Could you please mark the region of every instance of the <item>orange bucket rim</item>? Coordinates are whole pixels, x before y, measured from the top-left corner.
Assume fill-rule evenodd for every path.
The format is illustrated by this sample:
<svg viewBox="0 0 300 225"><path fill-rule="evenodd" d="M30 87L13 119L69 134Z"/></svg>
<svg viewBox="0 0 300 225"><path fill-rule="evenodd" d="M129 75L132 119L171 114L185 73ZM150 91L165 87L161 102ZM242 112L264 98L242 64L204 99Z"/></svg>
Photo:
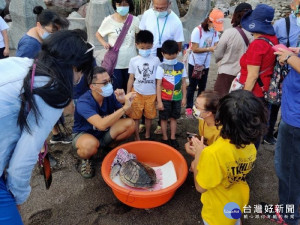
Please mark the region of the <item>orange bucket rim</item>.
<svg viewBox="0 0 300 225"><path fill-rule="evenodd" d="M182 154L178 152L179 151L170 146L159 142L153 141L134 141L132 142L125 143L119 146L118 146L109 152L102 162L101 171L102 177L108 186L112 189L120 192L123 194L132 194L136 196L143 197L149 197L149 192L153 196L158 196L163 195L174 192L183 184L187 177L188 171L188 169L186 161L182 155ZM109 171L105 167L105 159L107 159L108 158L125 145L125 146L133 144L134 142L135 144L142 143L154 143L158 145L165 146L166 146L170 149L180 158L183 163L184 167L182 173L183 171L184 176L177 178L177 181L169 187L161 189L162 190L151 191L147 192L135 190L130 190L124 187L119 186L119 185L112 181L110 177L109 176Z"/></svg>

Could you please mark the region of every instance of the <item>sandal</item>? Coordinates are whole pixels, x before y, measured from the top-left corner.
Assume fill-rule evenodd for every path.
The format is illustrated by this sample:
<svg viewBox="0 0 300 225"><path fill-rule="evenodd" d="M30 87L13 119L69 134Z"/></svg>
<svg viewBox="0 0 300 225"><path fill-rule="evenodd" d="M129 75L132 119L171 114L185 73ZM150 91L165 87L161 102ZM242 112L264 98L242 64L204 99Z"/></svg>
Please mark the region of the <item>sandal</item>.
<svg viewBox="0 0 300 225"><path fill-rule="evenodd" d="M186 108L185 112L186 118L190 118L189 119L193 118L193 110L190 108Z"/></svg>
<svg viewBox="0 0 300 225"><path fill-rule="evenodd" d="M170 139L170 143L173 148L175 148L175 149L179 147L179 144L176 139Z"/></svg>
<svg viewBox="0 0 300 225"><path fill-rule="evenodd" d="M158 125L155 131L154 130L154 134L162 134L161 126Z"/></svg>
<svg viewBox="0 0 300 225"><path fill-rule="evenodd" d="M91 178L95 175L94 172L95 172L94 167L91 160L87 159L83 159L81 165L80 171L81 175L85 178Z"/></svg>
<svg viewBox="0 0 300 225"><path fill-rule="evenodd" d="M140 124L139 127L139 133L143 133L145 130L145 125L144 124Z"/></svg>

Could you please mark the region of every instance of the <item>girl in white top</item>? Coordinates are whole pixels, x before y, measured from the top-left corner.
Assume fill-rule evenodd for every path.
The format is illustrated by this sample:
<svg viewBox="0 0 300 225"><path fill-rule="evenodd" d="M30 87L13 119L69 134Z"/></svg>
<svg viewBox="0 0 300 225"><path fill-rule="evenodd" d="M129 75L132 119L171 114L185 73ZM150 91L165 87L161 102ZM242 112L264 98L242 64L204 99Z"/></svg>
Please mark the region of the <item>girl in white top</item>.
<svg viewBox="0 0 300 225"><path fill-rule="evenodd" d="M98 40L104 47L106 49L113 47L123 27L129 13L134 11L134 6L132 0L112 0L112 6L117 11L113 14L105 18L96 33L96 36ZM126 90L127 88L128 76L129 78L128 72L129 62L131 58L136 56L137 54L135 46L135 35L139 30L139 19L133 15L133 19L130 27L121 46L119 50L117 62L112 79L114 89L118 89L117 88ZM108 36L108 42L104 41L104 36Z"/></svg>
<svg viewBox="0 0 300 225"><path fill-rule="evenodd" d="M213 9L212 11L202 24L194 29L191 36L191 48L192 52L189 57L188 74L189 72L189 85L187 89L187 99L186 112L187 116L190 116L194 101L194 93L196 90L197 85L198 87L198 95L205 90L206 86L210 62L211 54L214 50L219 40L218 32L223 30L223 25L224 15L222 11L217 9ZM204 73L200 79L193 78L192 75L194 68L194 64L204 65Z"/></svg>

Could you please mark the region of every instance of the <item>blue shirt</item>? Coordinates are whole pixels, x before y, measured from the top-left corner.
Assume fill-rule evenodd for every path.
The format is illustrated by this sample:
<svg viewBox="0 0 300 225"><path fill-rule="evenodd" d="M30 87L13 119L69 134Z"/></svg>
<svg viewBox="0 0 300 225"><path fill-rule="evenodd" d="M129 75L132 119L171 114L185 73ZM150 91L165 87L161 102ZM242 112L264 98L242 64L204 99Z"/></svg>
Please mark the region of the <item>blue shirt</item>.
<svg viewBox="0 0 300 225"><path fill-rule="evenodd" d="M275 32L278 39L279 43L286 45L287 45L287 36L286 23L285 18L280 18L282 19L277 20L274 25ZM292 14L289 16L290 22L290 30L289 37L290 47L296 47L297 45L298 38L300 34L300 27L298 27L296 21L296 16L295 18Z"/></svg>
<svg viewBox="0 0 300 225"><path fill-rule="evenodd" d="M36 39L26 34L20 39L20 40L18 44L16 55L18 57L25 57L32 58L32 59L36 58L38 54L41 49L41 43Z"/></svg>
<svg viewBox="0 0 300 225"><path fill-rule="evenodd" d="M300 74L292 68L291 69L288 74L285 78L283 82L282 97L282 105L281 103L282 117L283 121L290 125L295 127L300 128Z"/></svg>
<svg viewBox="0 0 300 225"><path fill-rule="evenodd" d="M87 132L87 133L91 134L96 137L99 138L103 135L104 131L100 131L96 129L93 125L88 122L87 119L97 114L103 117L107 116L113 113L122 107L122 104L118 101L117 100L114 94L108 97L104 98L101 107L96 101L93 97L91 91L92 90L89 90L86 92L78 99L77 104L75 108L74 119L73 133Z"/></svg>
<svg viewBox="0 0 300 225"><path fill-rule="evenodd" d="M34 95L34 96L40 115L37 122L31 110L26 118L31 130L31 134L25 130L21 131L19 126L17 125L17 121L21 103L20 94L22 90L24 79L32 65L33 59L14 57L0 60L0 110L0 177L6 172L6 184L7 188L13 195L17 204L23 204L28 197L30 192L30 180L32 171L37 162L38 156L44 142L47 138L53 127L58 120L62 113L63 109L57 109L52 107L45 103L41 97ZM49 79L49 77L36 76L34 82L34 87L40 87L45 85Z"/></svg>

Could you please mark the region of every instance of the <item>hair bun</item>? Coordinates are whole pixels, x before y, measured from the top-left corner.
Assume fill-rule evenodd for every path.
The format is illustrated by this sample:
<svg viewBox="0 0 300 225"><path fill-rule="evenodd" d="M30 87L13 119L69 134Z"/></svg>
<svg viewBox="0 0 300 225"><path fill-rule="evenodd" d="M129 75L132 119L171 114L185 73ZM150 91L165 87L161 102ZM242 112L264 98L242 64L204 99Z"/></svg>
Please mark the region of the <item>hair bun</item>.
<svg viewBox="0 0 300 225"><path fill-rule="evenodd" d="M33 10L33 13L37 15L41 14L41 12L45 9L41 6L35 6Z"/></svg>

